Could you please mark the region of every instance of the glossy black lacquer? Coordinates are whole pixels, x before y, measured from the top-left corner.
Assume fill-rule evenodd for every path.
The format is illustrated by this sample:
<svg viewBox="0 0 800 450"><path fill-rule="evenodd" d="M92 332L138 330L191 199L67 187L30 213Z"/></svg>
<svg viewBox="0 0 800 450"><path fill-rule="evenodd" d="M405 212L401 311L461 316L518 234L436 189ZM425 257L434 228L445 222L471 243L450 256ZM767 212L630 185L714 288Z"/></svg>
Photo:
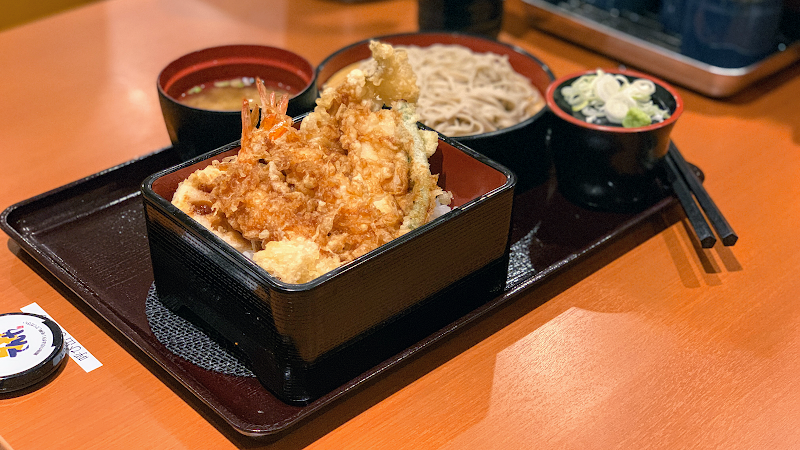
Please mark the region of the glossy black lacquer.
<svg viewBox="0 0 800 450"><path fill-rule="evenodd" d="M262 383L284 401L305 405L502 292L506 278L506 265L515 176L504 167L440 135L438 150L430 159L432 173L439 174L439 186L453 194L450 212L306 284L289 284L279 281L171 204L177 184L194 171L239 150L236 143L148 178L142 186L157 294L166 305L219 337L233 351L239 352Z"/></svg>

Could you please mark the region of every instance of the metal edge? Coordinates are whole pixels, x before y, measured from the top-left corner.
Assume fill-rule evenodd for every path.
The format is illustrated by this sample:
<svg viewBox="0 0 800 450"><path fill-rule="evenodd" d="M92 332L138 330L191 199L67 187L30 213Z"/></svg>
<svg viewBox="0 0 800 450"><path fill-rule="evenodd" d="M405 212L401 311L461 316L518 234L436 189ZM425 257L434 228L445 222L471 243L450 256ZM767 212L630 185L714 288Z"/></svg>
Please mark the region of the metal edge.
<svg viewBox="0 0 800 450"><path fill-rule="evenodd" d="M659 46L566 10L543 0L522 0L532 25L537 28L626 63L644 69L653 74L711 97L721 98L735 94L749 85L786 67L800 59L800 41L795 43L759 62L743 68L723 68L706 64L676 52Z"/></svg>

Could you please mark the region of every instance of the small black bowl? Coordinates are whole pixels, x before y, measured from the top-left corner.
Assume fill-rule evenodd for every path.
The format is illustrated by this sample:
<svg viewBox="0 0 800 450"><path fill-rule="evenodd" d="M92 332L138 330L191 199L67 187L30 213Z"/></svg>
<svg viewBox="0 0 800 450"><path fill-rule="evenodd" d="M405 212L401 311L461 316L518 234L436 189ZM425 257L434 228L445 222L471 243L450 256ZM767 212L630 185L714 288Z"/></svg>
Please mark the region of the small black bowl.
<svg viewBox="0 0 800 450"><path fill-rule="evenodd" d="M376 40L393 45L428 47L435 44L458 45L468 48L477 53L493 53L507 56L510 64L516 72L528 78L533 86L543 95L548 86L555 78L549 67L539 59L518 47L475 35L441 32L424 32L381 36L357 42L341 49L327 57L318 67L316 73L317 88L320 93L328 80L338 72L346 67L370 57L369 41ZM545 141L547 132L546 117L546 108L542 108L536 114L508 128L474 135L450 137L457 141L511 169L518 176L518 189L523 190L546 180L552 163L545 149Z"/></svg>
<svg viewBox="0 0 800 450"><path fill-rule="evenodd" d="M554 117L551 121L551 134L549 144L553 158L559 191L569 200L581 206L596 210L615 212L638 212L648 207L663 196L662 176L663 168L661 163L668 150L671 132L683 109L683 101L675 89L666 83L649 75L630 70L608 69L603 72L624 76L629 80L648 79L654 82L656 90L652 97L653 102L670 112L670 118L646 126L630 128L611 124L588 123L579 111L573 111L562 95L561 88L572 83L581 76L597 73L593 70L564 76L552 83L546 92L547 105Z"/></svg>
<svg viewBox="0 0 800 450"><path fill-rule="evenodd" d="M237 140L241 137L241 110L225 111L202 109L185 105L177 100L181 94L195 86L216 81L244 77L261 78L267 86L279 86L290 93L287 115L296 116L313 109L317 95L314 68L306 59L292 52L274 47L255 45L228 45L200 50L183 56L167 65L158 76L157 85L160 104L170 138L181 159L187 160Z"/></svg>

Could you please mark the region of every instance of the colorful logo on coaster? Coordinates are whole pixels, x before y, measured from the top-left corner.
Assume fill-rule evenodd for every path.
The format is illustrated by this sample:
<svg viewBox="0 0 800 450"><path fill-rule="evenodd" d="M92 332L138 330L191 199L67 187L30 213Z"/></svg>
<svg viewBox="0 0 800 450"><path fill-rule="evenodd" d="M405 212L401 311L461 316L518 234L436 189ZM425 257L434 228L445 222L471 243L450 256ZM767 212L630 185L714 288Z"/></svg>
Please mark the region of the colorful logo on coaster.
<svg viewBox="0 0 800 450"><path fill-rule="evenodd" d="M15 328L9 329L0 335L0 358L12 358L17 357L18 354L27 350L30 348L25 332L25 325L19 325Z"/></svg>
<svg viewBox="0 0 800 450"><path fill-rule="evenodd" d="M42 316L24 313L0 314L0 392L6 392L24 388L34 384L44 379L58 367L66 354L66 348L60 327L51 320Z"/></svg>

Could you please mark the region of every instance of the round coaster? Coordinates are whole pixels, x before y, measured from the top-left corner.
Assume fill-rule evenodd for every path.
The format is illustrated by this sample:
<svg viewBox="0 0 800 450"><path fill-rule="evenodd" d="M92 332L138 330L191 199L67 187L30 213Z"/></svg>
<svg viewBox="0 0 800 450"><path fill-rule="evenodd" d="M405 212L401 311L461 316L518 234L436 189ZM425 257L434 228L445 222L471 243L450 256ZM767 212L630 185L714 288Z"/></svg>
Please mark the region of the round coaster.
<svg viewBox="0 0 800 450"><path fill-rule="evenodd" d="M67 350L61 329L55 322L43 316L26 313L9 313L0 315L0 393L12 392L32 386L44 380L59 368L66 359Z"/></svg>

